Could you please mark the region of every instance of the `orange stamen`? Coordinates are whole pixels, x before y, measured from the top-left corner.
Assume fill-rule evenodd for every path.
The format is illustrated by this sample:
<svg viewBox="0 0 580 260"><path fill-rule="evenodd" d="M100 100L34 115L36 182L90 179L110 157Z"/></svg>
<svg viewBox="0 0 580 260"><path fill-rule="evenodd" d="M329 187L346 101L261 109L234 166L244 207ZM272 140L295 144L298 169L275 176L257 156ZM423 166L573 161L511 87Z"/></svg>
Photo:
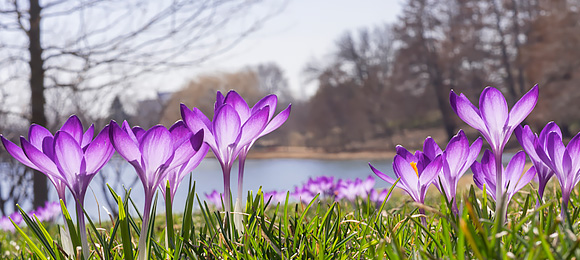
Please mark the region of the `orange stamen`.
<svg viewBox="0 0 580 260"><path fill-rule="evenodd" d="M419 176L418 169L416 165L418 164L414 162L411 162L410 164L414 170L417 176L418 178Z"/></svg>

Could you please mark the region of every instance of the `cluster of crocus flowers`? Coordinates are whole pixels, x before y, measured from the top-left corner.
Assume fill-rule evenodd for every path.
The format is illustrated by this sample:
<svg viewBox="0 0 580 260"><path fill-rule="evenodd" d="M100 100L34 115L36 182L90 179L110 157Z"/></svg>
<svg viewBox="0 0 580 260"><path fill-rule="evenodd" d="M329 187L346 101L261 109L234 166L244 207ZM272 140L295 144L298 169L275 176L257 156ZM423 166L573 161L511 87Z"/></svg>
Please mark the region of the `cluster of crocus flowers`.
<svg viewBox="0 0 580 260"><path fill-rule="evenodd" d="M230 180L231 170L236 159L239 157L238 190L238 197L241 198L243 187L243 176L246 157L251 147L257 139L271 132L281 126L288 118L290 111L290 106L275 116L274 115L276 109L277 99L276 95L269 95L260 100L251 109L244 99L236 92L232 90L227 93L225 97L218 90L214 107L214 116L212 122L197 108L190 109L182 103L181 110L182 117L190 131L196 132L203 129L205 135L204 140L211 149L219 162L222 168L224 183L224 197L226 210L230 210L231 206Z"/></svg>
<svg viewBox="0 0 580 260"><path fill-rule="evenodd" d="M24 164L45 174L56 187L59 198L64 200L66 186L70 190L75 200L77 216L84 257L88 257L89 252L84 219L83 204L88 185L95 175L112 157L114 150L109 139L109 126L105 126L93 140L94 130L93 124L85 133L79 118L72 115L54 136L44 127L33 124L29 130L29 140L21 137L21 148L3 137L2 141L6 149L11 155Z"/></svg>
<svg viewBox="0 0 580 260"><path fill-rule="evenodd" d="M61 210L61 206L59 202L49 202L51 201L45 203L45 205L31 211L27 214L33 215L40 221L42 222L55 220L58 215L60 214ZM8 216L0 217L0 230L13 232L16 229L10 220L12 220L16 225L20 225L23 221L23 217L18 212L14 212Z"/></svg>
<svg viewBox="0 0 580 260"><path fill-rule="evenodd" d="M311 178L301 186L295 186L293 192L290 192L290 199L302 202L307 204L311 202L313 198L317 195L324 199L332 198L337 201L343 200L354 201L358 198L361 199L368 199L373 203L380 205L387 197L388 189L374 190L375 180L374 176L368 176L365 180L359 178L351 179L339 179L335 182L333 176L319 176L315 178ZM263 199L268 200L271 198L274 203L283 203L286 199L288 191L265 191ZM208 194L205 194L207 201L213 204L220 209L223 196L215 190Z"/></svg>

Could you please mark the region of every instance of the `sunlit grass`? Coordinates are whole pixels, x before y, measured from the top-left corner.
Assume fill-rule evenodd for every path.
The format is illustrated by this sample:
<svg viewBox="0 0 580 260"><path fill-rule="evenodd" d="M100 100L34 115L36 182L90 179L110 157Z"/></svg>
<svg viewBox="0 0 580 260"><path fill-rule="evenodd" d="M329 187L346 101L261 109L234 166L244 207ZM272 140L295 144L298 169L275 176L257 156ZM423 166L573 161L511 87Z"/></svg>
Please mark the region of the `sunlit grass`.
<svg viewBox="0 0 580 260"><path fill-rule="evenodd" d="M185 213L172 215L170 229L166 225L167 216L163 214L156 216L150 235L150 257L154 259L243 259L485 259L576 259L580 257L579 242L579 210L575 207L580 201L577 189L572 193L569 222L559 217L559 192L552 184L545 194L546 200L539 208L535 209L537 193L529 186L513 198L508 208L507 224L497 231L493 216L494 202L480 191L470 188L460 193L459 202L460 215L456 216L451 213L449 202L436 193L429 193L425 205L414 204L409 197L396 194L381 206L361 198L355 201L324 199L316 198L308 204L287 201L278 205L264 199L260 191L248 195L244 212L230 213L217 210L194 195L192 186L186 205L174 205L185 208ZM113 220L100 223L87 222L89 229L90 259L134 259L138 251L136 247L141 221L138 214L125 215L138 209L124 196L119 196L121 215ZM5 259L63 259L67 256L57 224L43 223L46 233L31 227L24 227L23 232L32 241L27 243L25 236L18 233L0 232L0 249ZM241 214L244 224L238 229L233 221L233 214ZM426 210L426 226L421 224L419 207ZM49 248L42 240L53 241ZM74 259L80 255L80 251L75 251Z"/></svg>

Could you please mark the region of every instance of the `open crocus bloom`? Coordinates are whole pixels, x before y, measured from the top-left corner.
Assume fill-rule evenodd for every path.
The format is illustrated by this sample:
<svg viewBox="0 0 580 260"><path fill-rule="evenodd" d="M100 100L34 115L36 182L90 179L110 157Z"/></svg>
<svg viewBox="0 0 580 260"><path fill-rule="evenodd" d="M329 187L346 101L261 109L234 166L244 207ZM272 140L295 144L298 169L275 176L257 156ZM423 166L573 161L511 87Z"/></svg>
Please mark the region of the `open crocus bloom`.
<svg viewBox="0 0 580 260"><path fill-rule="evenodd" d="M534 167L531 167L525 174L524 171L526 157L524 151L518 151L512 158L505 169L502 167L501 172L505 178L503 180L502 187L507 193L507 205L513 196L517 192L526 185L534 178L536 171ZM474 181L477 187L483 190L485 184L487 193L496 201L496 190L497 186L496 179L496 164L495 159L491 151L487 150L486 149L480 163L475 161L471 167L473 174Z"/></svg>
<svg viewBox="0 0 580 260"><path fill-rule="evenodd" d="M554 171L546 164L542 161L536 151L535 144L537 143L542 150L547 153L548 143L547 145L548 137L547 139L548 133L553 132L558 135L560 141L562 135L561 131L557 124L553 122L549 122L540 133L540 136L532 132L528 124L524 127L518 126L515 131L517 139L524 150L530 158L536 170L538 183L539 183L538 190L540 198L537 204L539 206L540 201L543 197L544 191L547 183L554 174Z"/></svg>
<svg viewBox="0 0 580 260"><path fill-rule="evenodd" d="M570 141L567 146L564 146L562 139L561 134L556 131L552 131L547 134L545 142L543 145L541 139L535 141L534 147L540 159L553 170L560 184L562 193L561 214L562 218L565 217L572 190L580 180L580 133L573 137Z"/></svg>
<svg viewBox="0 0 580 260"><path fill-rule="evenodd" d="M111 129L110 134L110 138L117 152L134 167L142 183L145 194L145 202L143 214L143 220L139 245L139 259L146 259L146 243L148 224L151 213L151 206L155 191L173 168L181 167L185 163L194 155L195 151L191 144L200 143L199 138L203 138L203 134L199 135L193 135L190 133L183 135L175 133L173 135L168 129L161 125L155 126L146 131L138 127L131 128L128 123L124 121L121 128L115 121L111 121L110 125Z"/></svg>
<svg viewBox="0 0 580 260"><path fill-rule="evenodd" d="M247 150L256 139L276 129L286 120L289 109L272 119L275 108L276 99L269 96L263 99L250 109L246 102L235 91L231 91L224 97L218 90L214 110L214 117L212 122L200 111L197 108L189 109L183 104L181 104L181 111L182 117L188 127L192 132L196 132L203 128L204 132L204 140L212 150L219 162L222 168L224 181L224 192L226 211L231 207L230 196L230 173L234 162L242 150ZM243 168L243 162L240 166Z"/></svg>
<svg viewBox="0 0 580 260"><path fill-rule="evenodd" d="M397 154L393 160L393 169L396 177L401 179L395 186L404 190L417 202L424 203L425 196L428 188L437 176L442 167L442 162L441 155L437 155L431 160L425 153L418 151L413 155L401 146L397 146ZM391 184L395 184L396 180L378 170L369 164L372 170L377 176Z"/></svg>
<svg viewBox="0 0 580 260"><path fill-rule="evenodd" d="M516 127L529 115L537 103L538 95L538 86L536 85L527 93L512 107L511 111L508 111L508 105L502 93L494 87L488 87L484 89L480 96L479 103L479 109L472 104L462 92L459 96L452 90L450 93L450 102L452 107L459 117L466 123L479 131L491 146L494 154L502 151Z"/></svg>
<svg viewBox="0 0 580 260"><path fill-rule="evenodd" d="M458 182L461 177L471 166L478 156L482 146L482 141L480 137L469 147L469 141L462 129L460 130L457 135L451 138L445 150L442 154L442 160L443 164L442 169L439 174L439 178L435 178L434 183L437 188L446 196L448 201L454 201L453 206L453 211L458 214L457 204L455 200L456 196L456 191Z"/></svg>
<svg viewBox="0 0 580 260"><path fill-rule="evenodd" d="M203 141L204 132L201 130L193 136L192 134L183 121L179 121L170 127L169 131L171 135L175 151L175 155L169 166L165 177L163 183L169 182L172 202L178 187L185 176L198 166L205 157L209 148ZM161 190L164 196L166 196L166 189L161 185ZM191 143L191 145L183 145L183 144ZM178 159L174 157L183 157Z"/></svg>
<svg viewBox="0 0 580 260"><path fill-rule="evenodd" d="M56 187L59 198L64 200L65 194L65 187L69 188L76 202L77 216L84 255L88 256L89 252L84 221L83 205L86 192L89 184L92 179L112 157L114 150L109 139L109 126L105 127L93 141L94 129L93 125L85 132L79 118L73 114L54 136L44 127L34 124L29 128L29 140L20 137L22 148L2 137L2 141L6 149L11 155L24 164L45 174Z"/></svg>

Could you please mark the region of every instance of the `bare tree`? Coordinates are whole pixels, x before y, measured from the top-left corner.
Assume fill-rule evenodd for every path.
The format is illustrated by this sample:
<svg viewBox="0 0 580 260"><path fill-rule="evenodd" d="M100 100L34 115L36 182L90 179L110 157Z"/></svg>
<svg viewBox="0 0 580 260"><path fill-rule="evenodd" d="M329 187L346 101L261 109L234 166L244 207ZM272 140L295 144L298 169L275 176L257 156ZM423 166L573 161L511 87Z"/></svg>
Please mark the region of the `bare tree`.
<svg viewBox="0 0 580 260"><path fill-rule="evenodd" d="M115 97L119 86L130 86L143 76L196 65L231 48L248 34L257 29L267 19L281 10L283 4L270 2L259 6L262 12L254 17L247 14L258 8L259 0L243 0L203 1L185 0L159 1L133 0L126 1L88 0L75 1L68 0L12 0L0 2L0 86L11 89L20 88L13 98L19 98L24 93L29 93L29 101L17 109L31 122L50 127L58 125L63 114L76 112L85 116L85 121L106 115L107 103ZM46 198L47 191L46 178L40 174L34 174L34 206L42 205ZM11 107L2 107L6 112Z"/></svg>

